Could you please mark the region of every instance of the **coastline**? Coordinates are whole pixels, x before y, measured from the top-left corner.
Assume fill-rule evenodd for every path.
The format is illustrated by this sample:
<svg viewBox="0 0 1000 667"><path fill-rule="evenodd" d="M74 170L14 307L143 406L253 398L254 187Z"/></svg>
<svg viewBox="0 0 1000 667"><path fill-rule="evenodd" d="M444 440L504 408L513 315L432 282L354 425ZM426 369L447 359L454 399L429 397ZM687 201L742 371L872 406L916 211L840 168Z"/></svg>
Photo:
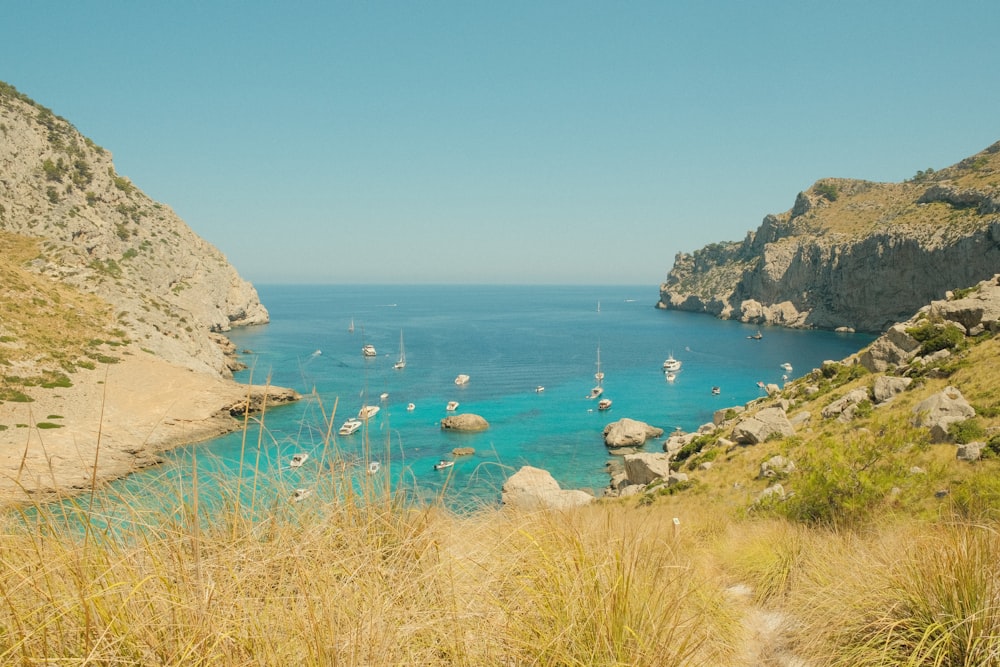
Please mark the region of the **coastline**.
<svg viewBox="0 0 1000 667"><path fill-rule="evenodd" d="M8 427L0 432L0 507L32 500L47 501L62 495L73 495L89 490L95 481L99 485L162 462L159 454L172 448L204 441L242 428L243 420L231 414L249 402L252 410L266 399L268 405L296 401L301 397L294 390L266 385L246 385L218 376L173 365L144 351L132 349L119 362L93 370L81 369L71 376L72 386L65 388L28 387L25 391L33 402L0 402L0 423Z"/></svg>

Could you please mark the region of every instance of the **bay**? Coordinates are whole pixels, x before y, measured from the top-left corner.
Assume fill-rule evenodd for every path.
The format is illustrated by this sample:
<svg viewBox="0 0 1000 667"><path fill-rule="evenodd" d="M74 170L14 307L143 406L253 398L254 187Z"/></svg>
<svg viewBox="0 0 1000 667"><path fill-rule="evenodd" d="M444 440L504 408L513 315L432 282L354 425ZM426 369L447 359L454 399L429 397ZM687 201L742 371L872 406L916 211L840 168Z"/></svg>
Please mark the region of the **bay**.
<svg viewBox="0 0 1000 667"><path fill-rule="evenodd" d="M785 376L801 376L828 359L842 359L872 341L869 335L764 327L760 341L751 339L759 327L703 315L656 309L656 286L322 285L258 285L258 291L272 318L268 325L235 330L229 334L248 367L236 379L295 388L306 397L297 404L273 408L264 415L266 429L234 434L170 452L164 465L132 476L121 484L137 489L152 478L183 479L194 455L220 462L219 480L260 465L305 479L335 454L364 468L373 459L394 485L404 485L415 498L443 497L452 505L499 502L502 482L524 464L547 469L564 488L580 488L599 494L608 482L608 453L601 435L606 424L627 416L665 429L691 431L711 420L715 410L742 404L764 395L757 382L781 384ZM488 420L489 428L481 433L456 433L440 429L449 400L460 403L454 414L474 413ZM367 403L381 406L364 430L350 436L337 436L337 427ZM610 410L600 412L590 394L599 356L605 396L613 401ZM670 354L684 364L672 382L667 382L661 365ZM311 456L302 469L288 470L287 461L300 452ZM401 335L405 345L407 367L397 371ZM436 461L455 458L454 467L435 471ZM360 350L365 343L376 347L376 357L365 358ZM456 447L474 448L472 456L452 457ZM468 374L469 382L459 387L454 380L458 374ZM659 441L645 445L646 451L662 451Z"/></svg>

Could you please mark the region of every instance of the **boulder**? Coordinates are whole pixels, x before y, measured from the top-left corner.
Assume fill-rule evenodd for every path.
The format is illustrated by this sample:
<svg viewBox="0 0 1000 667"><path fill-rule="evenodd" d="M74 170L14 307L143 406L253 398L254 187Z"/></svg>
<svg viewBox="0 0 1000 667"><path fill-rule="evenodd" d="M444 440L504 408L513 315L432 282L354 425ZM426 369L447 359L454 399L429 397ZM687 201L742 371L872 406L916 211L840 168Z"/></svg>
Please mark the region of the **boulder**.
<svg viewBox="0 0 1000 667"><path fill-rule="evenodd" d="M872 391L873 399L876 404L884 404L907 389L913 381L910 377L896 377L880 375L875 380Z"/></svg>
<svg viewBox="0 0 1000 667"><path fill-rule="evenodd" d="M869 399L868 390L859 388L851 391L843 397L827 405L821 412L823 418L830 418L837 417L848 421L852 416L857 404Z"/></svg>
<svg viewBox="0 0 1000 667"><path fill-rule="evenodd" d="M932 442L946 442L948 438L948 426L953 423L960 422L975 416L975 411L957 388L949 386L940 392L925 399L913 408L913 422L914 426L930 428Z"/></svg>
<svg viewBox="0 0 1000 667"><path fill-rule="evenodd" d="M640 421L627 418L623 418L615 422L610 423L604 428L603 435L606 446L613 448L641 446L649 439L663 436L663 429L655 427Z"/></svg>
<svg viewBox="0 0 1000 667"><path fill-rule="evenodd" d="M681 431L675 431L664 441L663 450L672 456L700 436L696 433L685 433Z"/></svg>
<svg viewBox="0 0 1000 667"><path fill-rule="evenodd" d="M524 466L503 484L501 498L503 506L527 510L552 509L565 509L589 504L595 500L594 496L582 490L562 490L548 471L530 466Z"/></svg>
<svg viewBox="0 0 1000 667"><path fill-rule="evenodd" d="M729 419L733 419L746 409L742 406L732 406L732 407L716 410L713 414L713 424L719 426Z"/></svg>
<svg viewBox="0 0 1000 667"><path fill-rule="evenodd" d="M906 332L909 325L905 323L892 325L887 332L871 344L860 356L860 363L871 372L883 372L892 367L905 365L916 355L920 348L920 343Z"/></svg>
<svg viewBox="0 0 1000 667"><path fill-rule="evenodd" d="M789 474L795 469L795 465L793 461L777 454L761 464L759 470L758 479L771 478Z"/></svg>
<svg viewBox="0 0 1000 667"><path fill-rule="evenodd" d="M961 461L973 462L981 459L982 451L987 444L983 442L973 442L957 446L956 458Z"/></svg>
<svg viewBox="0 0 1000 667"><path fill-rule="evenodd" d="M670 458L669 454L651 453L637 453L624 456L626 475L630 484L649 484L658 479L668 479L671 473L669 464Z"/></svg>
<svg viewBox="0 0 1000 667"><path fill-rule="evenodd" d="M783 437L794 435L794 428L788 419L784 410L780 408L774 407L761 409L751 416L740 421L733 429L733 435L737 442L744 444L757 444L763 442L773 434L778 434Z"/></svg>
<svg viewBox="0 0 1000 667"><path fill-rule="evenodd" d="M443 430L451 430L473 432L483 431L489 428L488 422L482 417L475 414L468 413L448 416L441 420L440 425Z"/></svg>

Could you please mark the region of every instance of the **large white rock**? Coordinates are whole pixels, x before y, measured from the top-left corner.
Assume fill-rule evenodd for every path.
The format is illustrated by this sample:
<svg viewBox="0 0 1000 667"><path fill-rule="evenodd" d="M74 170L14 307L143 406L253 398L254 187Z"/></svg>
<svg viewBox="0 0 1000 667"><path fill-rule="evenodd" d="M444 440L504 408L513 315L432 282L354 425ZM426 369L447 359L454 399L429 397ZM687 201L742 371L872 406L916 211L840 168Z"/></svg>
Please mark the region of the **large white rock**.
<svg viewBox="0 0 1000 667"><path fill-rule="evenodd" d="M595 500L594 496L582 490L562 490L548 471L530 466L524 466L503 484L501 499L503 505L527 510L550 509L565 509L589 504Z"/></svg>
<svg viewBox="0 0 1000 667"><path fill-rule="evenodd" d="M640 421L627 418L623 418L607 425L603 431L603 435L606 446L614 448L642 446L648 439L663 436L663 429L655 427Z"/></svg>

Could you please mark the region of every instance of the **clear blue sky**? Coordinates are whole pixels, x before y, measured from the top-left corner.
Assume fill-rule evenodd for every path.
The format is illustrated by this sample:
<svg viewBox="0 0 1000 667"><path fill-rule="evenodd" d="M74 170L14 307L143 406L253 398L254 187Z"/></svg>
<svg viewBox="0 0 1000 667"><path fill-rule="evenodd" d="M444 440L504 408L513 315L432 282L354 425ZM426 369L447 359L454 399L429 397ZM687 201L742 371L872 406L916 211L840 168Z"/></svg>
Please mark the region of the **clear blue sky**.
<svg viewBox="0 0 1000 667"><path fill-rule="evenodd" d="M503 1L297 2L11 1L4 3L0 25L0 78L62 117L113 154L117 170L156 200L171 206L197 233L221 249L244 277L256 283L295 282L366 283L420 282L650 284L664 280L677 252L744 237L766 214L785 211L816 179L833 176L899 182L921 169L946 167L1000 140L1000 2L988 1L586 2Z"/></svg>

